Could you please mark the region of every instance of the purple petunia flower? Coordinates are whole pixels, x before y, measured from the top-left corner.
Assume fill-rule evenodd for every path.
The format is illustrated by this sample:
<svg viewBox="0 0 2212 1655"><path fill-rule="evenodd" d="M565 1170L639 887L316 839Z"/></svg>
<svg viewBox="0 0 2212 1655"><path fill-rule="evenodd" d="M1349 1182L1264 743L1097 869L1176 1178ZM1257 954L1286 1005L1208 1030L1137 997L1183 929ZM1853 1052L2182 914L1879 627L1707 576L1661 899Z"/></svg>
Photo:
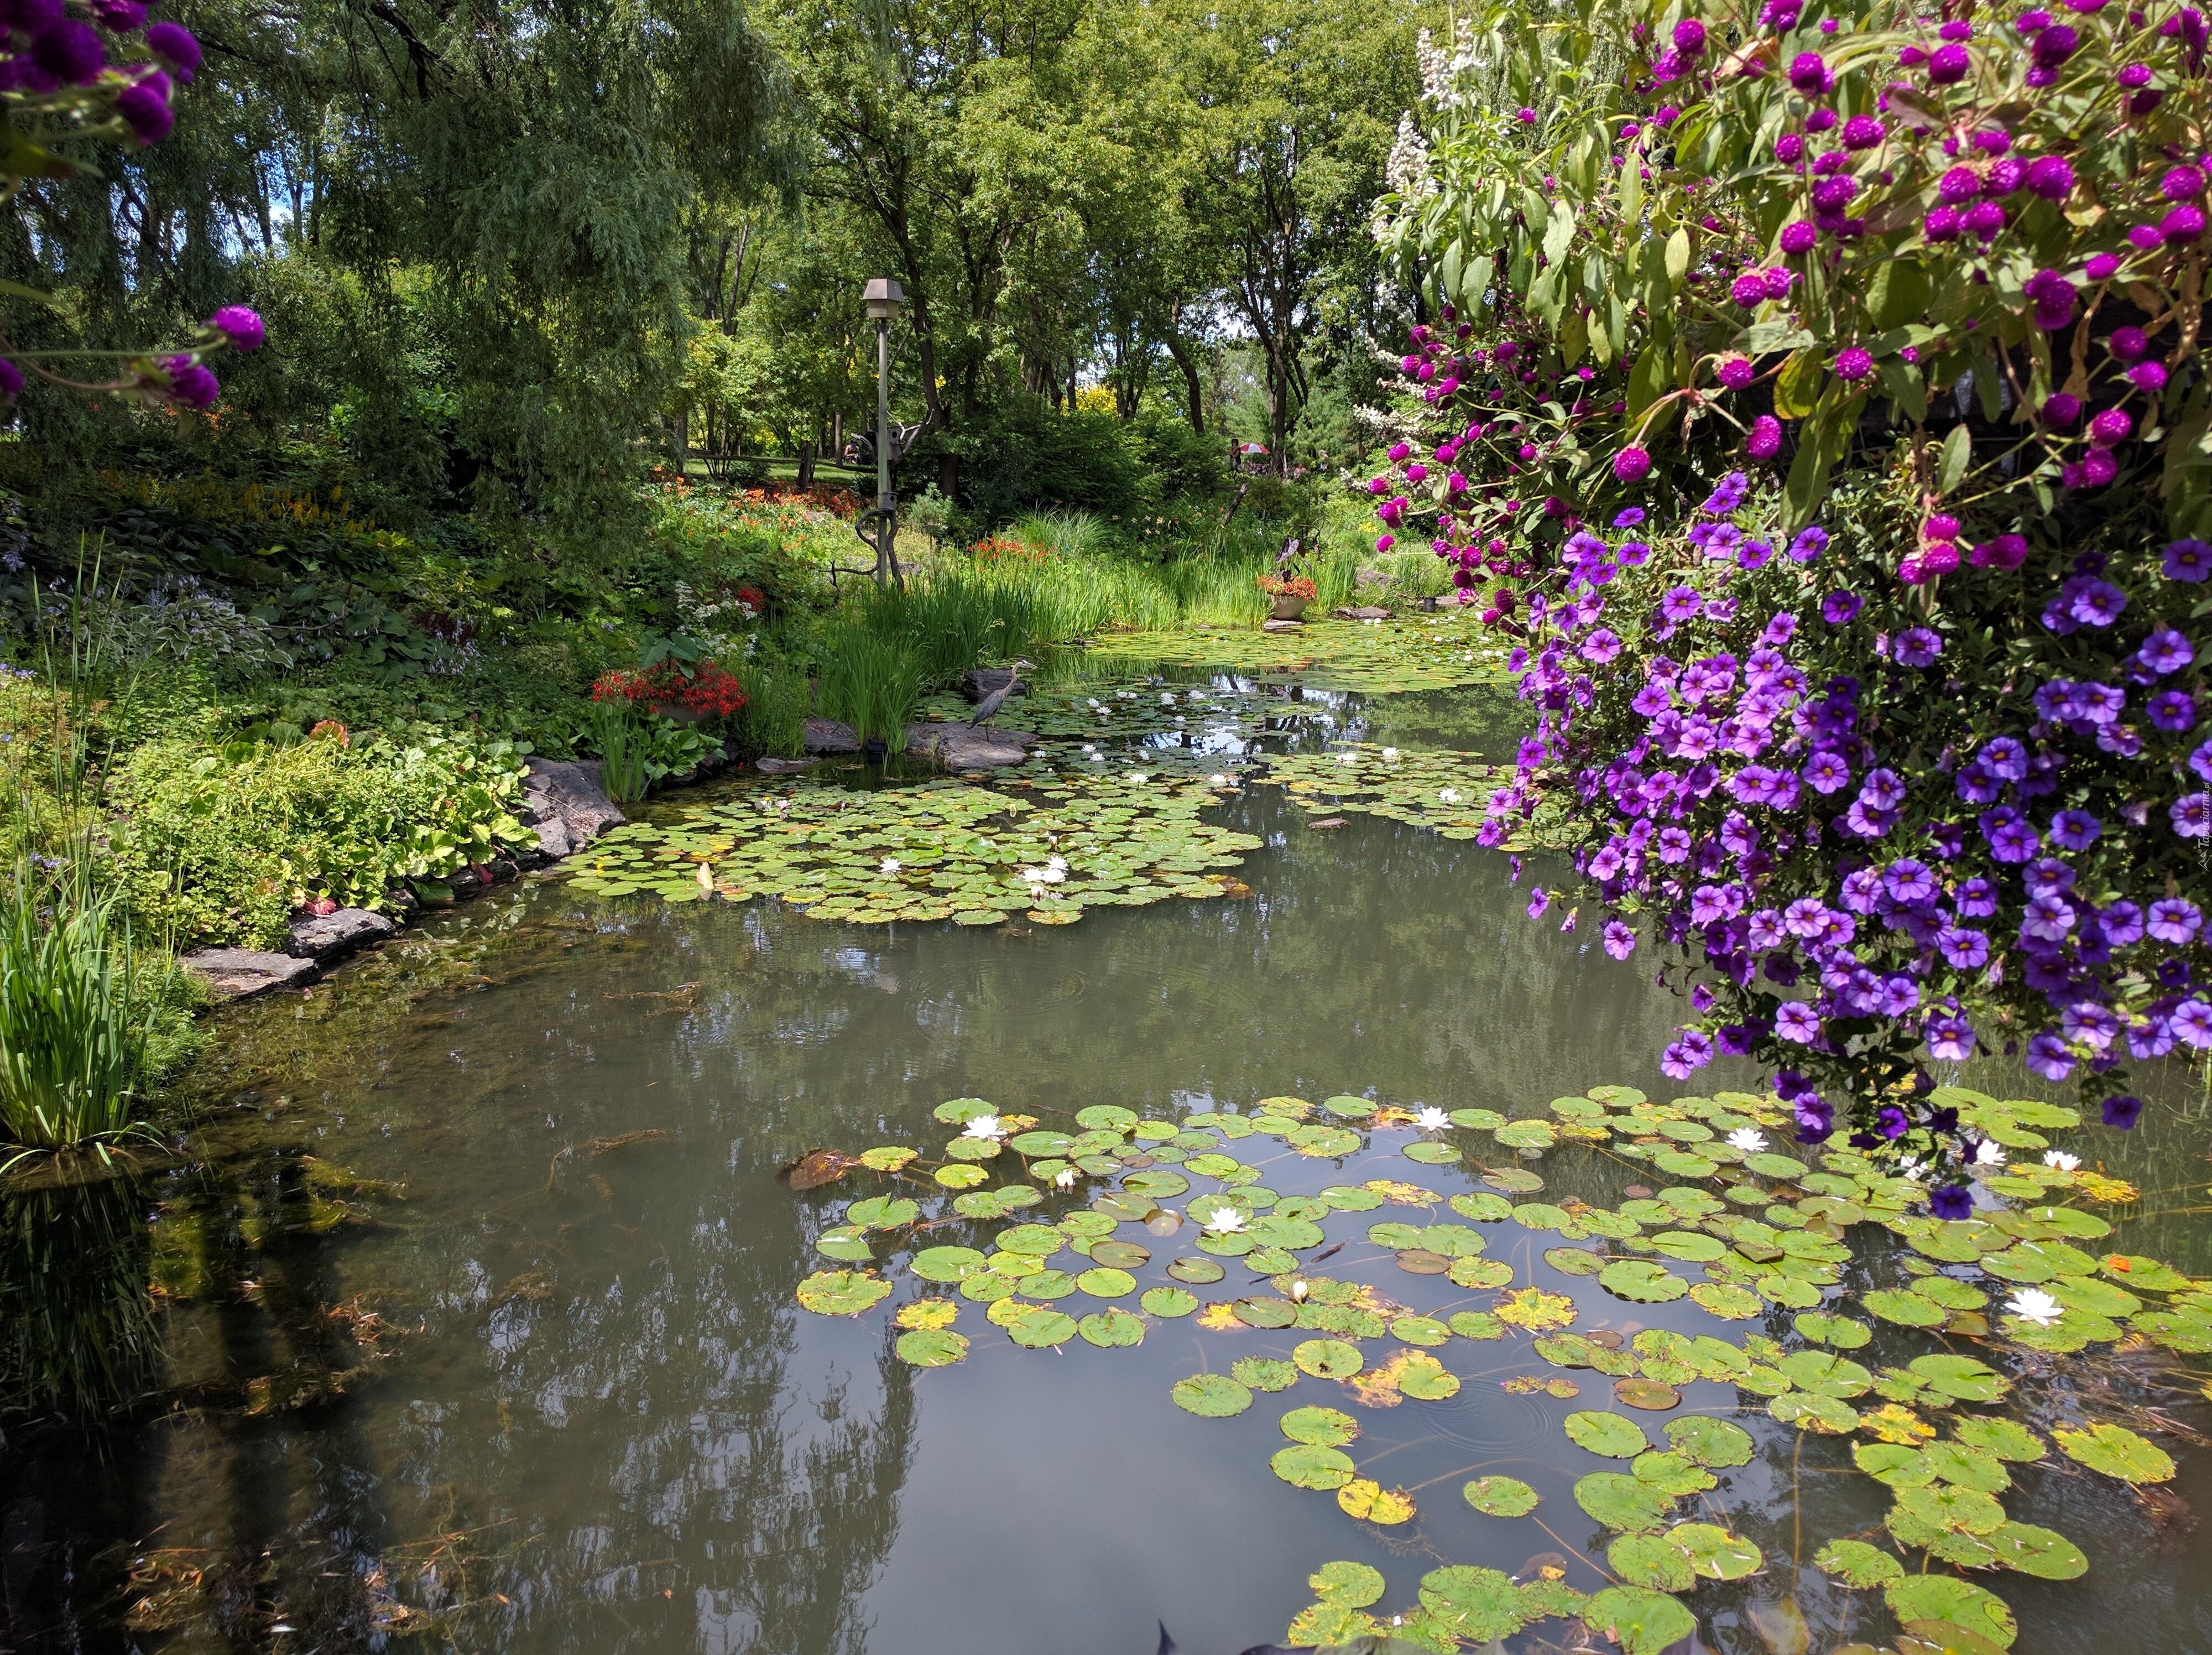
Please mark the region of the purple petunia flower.
<svg viewBox="0 0 2212 1655"><path fill-rule="evenodd" d="M2063 1080L2071 1074L2075 1066L2075 1060L2055 1032L2045 1031L2036 1035L2028 1042L2024 1062L2032 1071L2047 1080Z"/></svg>
<svg viewBox="0 0 2212 1655"><path fill-rule="evenodd" d="M1864 600L1856 594L1846 590L1829 593L1823 602L1821 611L1823 620L1831 624L1844 624L1855 618L1864 608Z"/></svg>
<svg viewBox="0 0 2212 1655"><path fill-rule="evenodd" d="M1936 1218L1948 1221L1964 1220L1972 1215L1973 1202L1966 1187L1957 1183L1937 1187L1929 1196L1929 1209Z"/></svg>
<svg viewBox="0 0 2212 1655"><path fill-rule="evenodd" d="M1990 940L1984 933L1976 928L1946 927L1937 932L1936 941L1947 963L1954 969L1963 970L1978 970L1987 964L1990 952Z"/></svg>
<svg viewBox="0 0 2212 1655"><path fill-rule="evenodd" d="M2100 627L2110 626L2127 607L2128 597L2120 588L2106 581L2092 578L2081 581L2078 587L2072 580L2066 583L2069 591L2069 614L2081 624Z"/></svg>
<svg viewBox="0 0 2212 1655"><path fill-rule="evenodd" d="M1533 887L1530 899L1526 910L1530 920L1540 918L1549 906L1550 896L1541 886Z"/></svg>
<svg viewBox="0 0 2212 1655"><path fill-rule="evenodd" d="M2169 817L2177 834L2183 838L2202 838L2212 834L2212 793L2200 792L2179 797L2170 807Z"/></svg>
<svg viewBox="0 0 2212 1655"><path fill-rule="evenodd" d="M2203 582L2212 571L2212 545L2195 538L2182 538L2168 544L2162 555L2162 571L2167 579L2192 583Z"/></svg>
<svg viewBox="0 0 2212 1655"><path fill-rule="evenodd" d="M2212 1046L2212 1007L2202 1000L2191 998L2174 1007L2168 1017L2168 1026L2175 1037L2193 1049L2202 1050Z"/></svg>
<svg viewBox="0 0 2212 1655"><path fill-rule="evenodd" d="M2069 850L2084 850L2102 835L2102 824L2098 818L2087 812L2077 809L2059 812L2053 818L2049 831L2051 838L2062 848Z"/></svg>
<svg viewBox="0 0 2212 1655"><path fill-rule="evenodd" d="M2108 1097L2102 1100L2100 1113L2104 1125L2123 1130L2131 1129L2138 1121L2144 1105L2142 1098L2130 1094L2121 1094Z"/></svg>
<svg viewBox="0 0 2212 1655"><path fill-rule="evenodd" d="M2203 914L2197 905L2186 899L2176 897L2156 900L2148 908L2146 924L2149 934L2156 940L2176 946L2184 945L2194 939L2203 928Z"/></svg>
<svg viewBox="0 0 2212 1655"><path fill-rule="evenodd" d="M1605 952L1615 960L1626 960L1635 951L1638 939L1632 928L1620 920L1609 920L1603 928L1602 942Z"/></svg>
<svg viewBox="0 0 2212 1655"><path fill-rule="evenodd" d="M1663 596L1658 607L1663 620L1678 624L1697 616L1704 602L1695 589L1686 586L1671 587Z"/></svg>
<svg viewBox="0 0 2212 1655"><path fill-rule="evenodd" d="M2172 629L2161 626L2152 632L2132 658L2147 671L2155 675L2163 676L2179 670L2193 663L2193 648L2185 636Z"/></svg>
<svg viewBox="0 0 2212 1655"><path fill-rule="evenodd" d="M1942 652L1944 644L1939 634L1926 627L1913 627L1899 635L1893 646L1893 655L1901 665L1912 668L1923 668L1933 664Z"/></svg>
<svg viewBox="0 0 2212 1655"><path fill-rule="evenodd" d="M1816 526L1808 526L1796 536L1789 549L1789 556L1798 563L1809 563L1817 559L1830 544L1830 538L1826 531Z"/></svg>
<svg viewBox="0 0 2212 1655"><path fill-rule="evenodd" d="M2193 698L2188 692L2170 689L2153 697L2148 703L2148 715L2153 726L2160 730L2172 733L2184 732L2192 727L2197 721L2197 712Z"/></svg>
<svg viewBox="0 0 2212 1655"><path fill-rule="evenodd" d="M1791 1001L1784 1003L1776 1013L1776 1033L1780 1038L1797 1044L1812 1044L1819 1037L1820 1025L1819 1018L1811 1007L1801 1002Z"/></svg>

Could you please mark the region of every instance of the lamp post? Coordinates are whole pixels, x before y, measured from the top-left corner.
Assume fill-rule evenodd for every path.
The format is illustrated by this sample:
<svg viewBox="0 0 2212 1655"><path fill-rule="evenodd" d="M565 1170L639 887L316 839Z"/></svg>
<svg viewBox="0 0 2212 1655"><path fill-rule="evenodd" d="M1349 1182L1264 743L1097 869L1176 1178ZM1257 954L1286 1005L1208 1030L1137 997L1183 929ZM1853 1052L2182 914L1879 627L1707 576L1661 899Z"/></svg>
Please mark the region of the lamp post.
<svg viewBox="0 0 2212 1655"><path fill-rule="evenodd" d="M896 499L891 483L892 441L888 391L890 328L905 303L900 283L894 278L872 278L866 285L864 297L868 313L876 324L878 350L878 414L875 447L878 473L878 499L872 517L876 556L875 576L879 587L902 580L897 565L895 546L896 517Z"/></svg>

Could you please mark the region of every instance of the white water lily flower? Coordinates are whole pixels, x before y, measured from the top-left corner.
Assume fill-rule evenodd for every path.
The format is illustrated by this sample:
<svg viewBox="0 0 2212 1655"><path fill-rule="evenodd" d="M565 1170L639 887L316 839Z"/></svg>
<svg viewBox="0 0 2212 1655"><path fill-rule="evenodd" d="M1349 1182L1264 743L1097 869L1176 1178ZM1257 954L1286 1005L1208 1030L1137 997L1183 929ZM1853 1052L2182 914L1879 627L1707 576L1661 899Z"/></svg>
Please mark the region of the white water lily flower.
<svg viewBox="0 0 2212 1655"><path fill-rule="evenodd" d="M1096 697L1087 699L1087 705L1093 709L1099 709L1103 705Z"/></svg>
<svg viewBox="0 0 2212 1655"><path fill-rule="evenodd" d="M1206 1233L1215 1235L1227 1235L1243 1232L1246 1224L1245 1215L1237 1208L1224 1206L1216 1208L1202 1220L1202 1227Z"/></svg>
<svg viewBox="0 0 2212 1655"><path fill-rule="evenodd" d="M2048 1327L2059 1319L2063 1311L2057 1301L2047 1293L2037 1288L2021 1288L2007 1301L2006 1311L2023 1321L2033 1323L2039 1327Z"/></svg>
<svg viewBox="0 0 2212 1655"><path fill-rule="evenodd" d="M1074 1186L1076 1180L1075 1170L1070 1167L1064 1168L1055 1175L1054 1182L1056 1187L1061 1190L1070 1190Z"/></svg>
<svg viewBox="0 0 2212 1655"><path fill-rule="evenodd" d="M967 1123L963 1131L963 1137L970 1139L995 1141L1005 1136L1006 1129L997 1115L989 1114L975 1117Z"/></svg>
<svg viewBox="0 0 2212 1655"><path fill-rule="evenodd" d="M1293 1303L1303 1304L1310 1295L1310 1287L1308 1283L1303 1280L1296 1280L1290 1286L1289 1295Z"/></svg>
<svg viewBox="0 0 2212 1655"><path fill-rule="evenodd" d="M1209 777L1209 784L1215 787L1221 787L1228 785L1230 782L1229 776L1221 773L1217 773Z"/></svg>
<svg viewBox="0 0 2212 1655"><path fill-rule="evenodd" d="M1105 755L1100 752L1094 751L1087 755L1091 762L1102 764L1105 762Z"/></svg>
<svg viewBox="0 0 2212 1655"><path fill-rule="evenodd" d="M1150 779L1146 774L1142 772L1131 772L1128 780L1134 784L1143 784Z"/></svg>
<svg viewBox="0 0 2212 1655"><path fill-rule="evenodd" d="M1387 762L1395 762L1400 757L1400 750L1393 746L1386 746L1381 750L1381 756Z"/></svg>
<svg viewBox="0 0 2212 1655"><path fill-rule="evenodd" d="M1450 1124L1449 1117L1446 1111L1437 1106L1424 1106L1417 1111L1414 1123L1418 1129L1425 1131L1443 1130Z"/></svg>
<svg viewBox="0 0 2212 1655"><path fill-rule="evenodd" d="M1356 753L1349 752L1341 752L1337 757L1337 762L1341 765L1349 765L1355 764L1358 761L1358 757Z"/></svg>
<svg viewBox="0 0 2212 1655"><path fill-rule="evenodd" d="M1064 875L1069 868L1069 864L1064 856L1055 854L1048 859L1047 867Z"/></svg>
<svg viewBox="0 0 2212 1655"><path fill-rule="evenodd" d="M879 872L888 874L895 874L901 871L902 864L896 858L885 857L879 864Z"/></svg>
<svg viewBox="0 0 2212 1655"><path fill-rule="evenodd" d="M1440 789L1438 795L1440 802L1450 804L1460 802L1462 796L1458 789L1449 788Z"/></svg>
<svg viewBox="0 0 2212 1655"><path fill-rule="evenodd" d="M2078 1169L2081 1162L2078 1156L2060 1149L2054 1148L2046 1151L2043 1158L2045 1165L2063 1171L2069 1172Z"/></svg>
<svg viewBox="0 0 2212 1655"><path fill-rule="evenodd" d="M1769 1141L1761 1132L1752 1127L1743 1127L1734 1130L1728 1135L1727 1142L1747 1153L1755 1153L1766 1150Z"/></svg>
<svg viewBox="0 0 2212 1655"><path fill-rule="evenodd" d="M1985 1167L2003 1165L2007 1160L2003 1148L1993 1141L1984 1139L1978 1146L1974 1162L1975 1165Z"/></svg>
<svg viewBox="0 0 2212 1655"><path fill-rule="evenodd" d="M1048 894L1048 887L1041 884L1033 883L1029 887L1029 893L1033 900L1042 900Z"/></svg>
<svg viewBox="0 0 2212 1655"><path fill-rule="evenodd" d="M1161 692L1160 700L1162 705L1172 707L1176 704L1176 697L1170 692Z"/></svg>

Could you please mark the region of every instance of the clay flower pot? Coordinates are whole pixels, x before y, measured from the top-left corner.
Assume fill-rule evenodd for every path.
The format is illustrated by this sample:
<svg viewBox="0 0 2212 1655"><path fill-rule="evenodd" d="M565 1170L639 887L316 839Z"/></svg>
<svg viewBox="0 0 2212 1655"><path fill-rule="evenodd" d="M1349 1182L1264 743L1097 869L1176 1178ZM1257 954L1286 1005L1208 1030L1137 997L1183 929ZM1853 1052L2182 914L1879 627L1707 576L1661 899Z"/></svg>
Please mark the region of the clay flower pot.
<svg viewBox="0 0 2212 1655"><path fill-rule="evenodd" d="M1282 594L1273 598L1271 618L1278 620L1296 620L1300 618L1309 605L1310 599L1292 594Z"/></svg>

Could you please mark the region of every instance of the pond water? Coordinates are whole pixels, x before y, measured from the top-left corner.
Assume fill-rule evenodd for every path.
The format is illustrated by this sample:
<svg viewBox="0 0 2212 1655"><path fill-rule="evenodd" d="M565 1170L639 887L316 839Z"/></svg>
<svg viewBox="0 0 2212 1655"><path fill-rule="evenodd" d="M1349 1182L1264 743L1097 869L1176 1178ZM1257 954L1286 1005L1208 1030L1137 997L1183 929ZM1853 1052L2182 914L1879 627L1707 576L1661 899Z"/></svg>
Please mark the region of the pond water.
<svg viewBox="0 0 2212 1655"><path fill-rule="evenodd" d="M1607 1584L1607 1532L1577 1506L1577 1479L1626 1467L1569 1442L1567 1415L1610 1409L1660 1435L1676 1416L1738 1421L1756 1450L1675 1516L1705 1515L1762 1549L1758 1573L1686 1593L1707 1646L1736 1655L1896 1641L1880 1591L1849 1592L1811 1562L1831 1538L1878 1538L1889 1492L1853 1468L1850 1437L1800 1433L1733 1385L1683 1375L1675 1411L1615 1409L1610 1378L1538 1360L1525 1332L1437 1344L1457 1394L1427 1402L1310 1377L1226 1418L1199 1417L1170 1400L1176 1381L1253 1356L1279 1361L1313 1333L1150 1316L1134 1348L1017 1345L972 1301L892 1262L928 1245L983 1246L1000 1229L867 1171L797 1194L776 1173L807 1151L907 1145L933 1163L960 1129L932 1111L964 1098L1061 1129L1097 1104L1176 1123L1287 1096L1543 1117L1552 1098L1608 1083L1674 1098L1650 1062L1678 1013L1649 976L1522 912L1540 858L1514 883L1498 855L1364 814L1322 832L1279 791L1250 788L1208 817L1263 842L1238 870L1249 897L1093 910L1074 926L840 925L775 905L592 897L540 879L436 920L307 995L243 1010L198 1082L209 1163L125 1191L160 1211L149 1267L165 1293L167 1358L153 1393L107 1438L18 1429L0 1463L6 1603L14 1647L330 1650L392 1647L836 1655L1152 1655L1164 1625L1188 1655L1224 1655L1283 1637L1323 1562L1369 1564L1388 1584L1376 1613L1412 1609L1431 1570L1469 1563L1593 1592ZM2189 1511L2212 1494L2201 1397L2148 1389L2151 1362L2045 1357L1877 1324L1866 1366L1954 1348L2003 1366L2031 1425L2166 1409L2181 1471L2150 1503L2059 1457L2011 1467L2010 1515L2063 1532L2088 1556L2083 1579L1978 1573L2018 1617L2018 1651L2212 1649L2205 1539ZM1464 1160L1416 1165L1401 1152L1425 1134L1339 1115L1357 1144L1322 1158L1262 1134L1217 1143L1282 1196L1409 1178L1440 1197L1486 1191L1482 1168L1538 1176L1544 1202L1613 1206L1649 1169L1573 1142L1531 1159L1455 1128ZM2147 1194L2111 1246L2209 1271L2201 1107L2177 1091L2129 1139L2091 1129L2058 1135ZM1624 1300L1546 1261L1562 1238L1512 1221L1477 1226L1514 1282L1575 1298L1578 1331L1766 1334L1805 1349L1784 1305L1726 1324L1693 1305ZM1371 1221L1455 1221L1441 1205L1335 1213L1299 1263L1439 1320L1495 1302L1367 1239ZM874 1244L894 1295L857 1317L810 1315L793 1299L853 1200L914 1194L945 1223ZM1378 1526L1270 1473L1288 1409L1348 1409L1360 1476L1411 1494L1414 1519ZM1399 697L1379 710L1336 700L1337 732L1498 750L1495 729L1447 697ZM1124 1221L1138 1291L1169 1285L1171 1259L1212 1257L1227 1274L1200 1301L1273 1292L1241 1258L1197 1249L1189 1214L1173 1232ZM892 1311L925 1288L956 1306L966 1360L919 1369L896 1355ZM1526 1518L1481 1514L1460 1489L1484 1475L1524 1481L1541 1501ZM1009 1220L1054 1220L1115 1183L1090 1176ZM1856 1289L1902 1280L1878 1231L1847 1278ZM1506 1640L1514 1652L1572 1646L1571 1622L1552 1618ZM1060 1306L1083 1317L1110 1301L1080 1291ZM1371 1371L1398 1343L1365 1341Z"/></svg>

